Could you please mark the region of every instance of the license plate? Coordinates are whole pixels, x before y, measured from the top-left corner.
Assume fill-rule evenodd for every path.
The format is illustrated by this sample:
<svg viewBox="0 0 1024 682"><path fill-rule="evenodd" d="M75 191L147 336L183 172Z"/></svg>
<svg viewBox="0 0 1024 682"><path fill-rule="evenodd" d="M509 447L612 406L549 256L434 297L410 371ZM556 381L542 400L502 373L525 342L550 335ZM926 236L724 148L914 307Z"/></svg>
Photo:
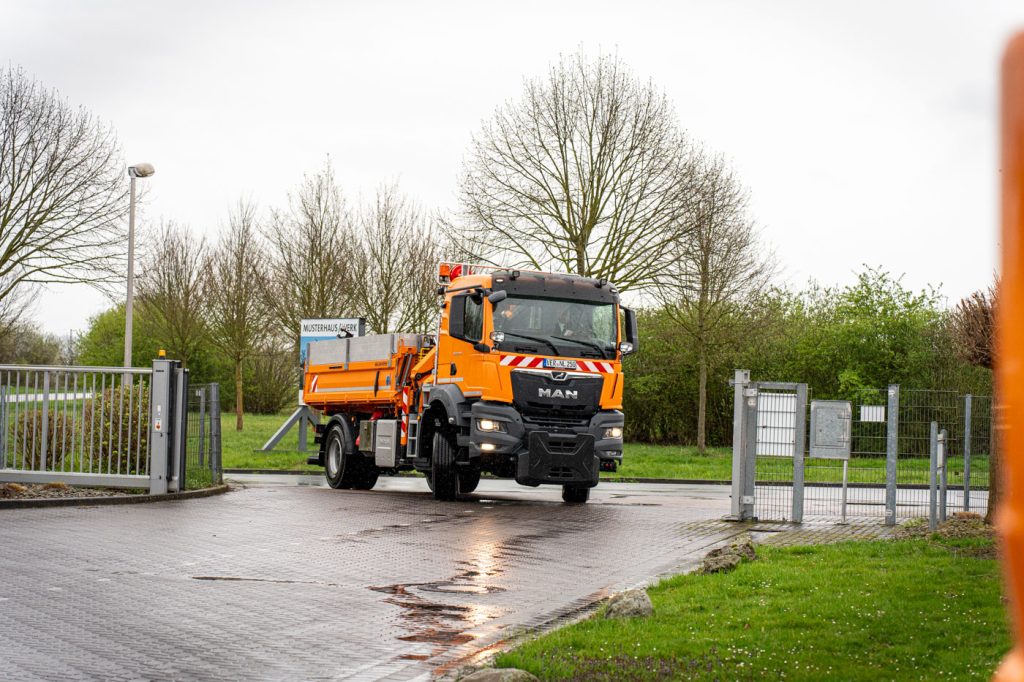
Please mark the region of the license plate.
<svg viewBox="0 0 1024 682"><path fill-rule="evenodd" d="M568 370L575 370L578 368L576 360L569 360L545 358L543 367L548 368Z"/></svg>

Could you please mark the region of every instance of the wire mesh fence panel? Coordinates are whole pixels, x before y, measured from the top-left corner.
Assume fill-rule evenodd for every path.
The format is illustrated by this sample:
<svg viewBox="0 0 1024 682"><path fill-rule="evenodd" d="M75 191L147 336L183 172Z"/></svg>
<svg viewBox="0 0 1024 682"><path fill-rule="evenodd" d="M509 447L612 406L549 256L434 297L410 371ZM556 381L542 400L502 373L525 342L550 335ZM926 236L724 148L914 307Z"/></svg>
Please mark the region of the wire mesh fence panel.
<svg viewBox="0 0 1024 682"><path fill-rule="evenodd" d="M66 367L0 366L0 469L23 472L38 472L119 476L148 476L149 403L151 369Z"/></svg>
<svg viewBox="0 0 1024 682"><path fill-rule="evenodd" d="M887 430L886 417L888 389L861 389L851 401L852 415L850 426L850 458L847 463L846 516L885 517L886 454ZM843 514L843 460L809 456L805 465L806 499L805 506L806 514L813 517L840 518Z"/></svg>
<svg viewBox="0 0 1024 682"><path fill-rule="evenodd" d="M219 393L217 384L190 386L187 404L186 424L185 477L184 489L189 490L207 487L221 483L223 476L220 445L220 416Z"/></svg>
<svg viewBox="0 0 1024 682"><path fill-rule="evenodd" d="M794 391L759 389L757 397L757 409L755 456L755 490L754 513L759 520L788 521L792 516L794 459L797 430L797 395Z"/></svg>
<svg viewBox="0 0 1024 682"><path fill-rule="evenodd" d="M964 408L965 428L962 437L962 459L959 463L960 480L951 479L950 486L958 486L963 492L963 510L986 514L988 499L990 457L994 441L992 411L992 400L990 396L964 396ZM951 464L951 472L955 471L956 459Z"/></svg>
<svg viewBox="0 0 1024 682"><path fill-rule="evenodd" d="M946 429L948 436L946 451L949 485L962 485L963 469L964 400L962 395L952 391L930 390L905 390L900 394L897 470L897 489L896 512L897 518L910 518L927 516L929 511L930 455L930 431L932 422L938 423L938 429Z"/></svg>

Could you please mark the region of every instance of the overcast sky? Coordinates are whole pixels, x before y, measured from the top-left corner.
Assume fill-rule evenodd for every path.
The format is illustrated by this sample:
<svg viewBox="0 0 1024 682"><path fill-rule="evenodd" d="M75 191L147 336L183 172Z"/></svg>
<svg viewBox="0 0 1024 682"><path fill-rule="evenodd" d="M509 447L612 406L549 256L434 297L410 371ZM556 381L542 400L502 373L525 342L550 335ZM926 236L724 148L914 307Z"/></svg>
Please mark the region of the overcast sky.
<svg viewBox="0 0 1024 682"><path fill-rule="evenodd" d="M471 135L502 101L519 96L524 78L541 74L561 53L611 51L666 91L689 135L730 158L751 193L753 216L778 254L787 283L847 284L861 264L883 265L915 288L938 283L950 301L987 284L997 261L997 73L1000 51L1012 30L1024 28L1024 2L863 2L519 2L515 3L447 2L61 2L0 0L0 61L15 65L115 125L128 162L151 161L158 171L150 180L146 220L173 219L213 236L238 197L252 197L262 208L284 204L287 193L329 156L349 197L367 196L379 183L393 181L428 208L453 208L457 174ZM61 333L80 328L109 302L86 287L63 287L41 295L35 314L42 328Z"/></svg>

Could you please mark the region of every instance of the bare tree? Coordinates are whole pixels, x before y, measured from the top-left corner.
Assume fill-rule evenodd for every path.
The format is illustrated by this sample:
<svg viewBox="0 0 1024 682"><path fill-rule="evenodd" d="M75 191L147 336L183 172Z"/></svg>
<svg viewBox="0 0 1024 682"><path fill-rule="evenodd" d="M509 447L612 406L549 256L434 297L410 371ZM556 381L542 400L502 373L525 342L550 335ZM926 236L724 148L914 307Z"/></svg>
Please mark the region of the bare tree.
<svg viewBox="0 0 1024 682"><path fill-rule="evenodd" d="M206 321L204 317L204 281L208 264L208 251L205 239L192 235L189 230L168 221L162 225L156 238L144 254L142 273L138 285L140 306L144 309L156 335L169 353L187 367L207 337Z"/></svg>
<svg viewBox="0 0 1024 682"><path fill-rule="evenodd" d="M394 184L378 188L374 201L362 209L359 220L360 234L353 260L352 295L353 309L367 320L368 327L378 334L396 331L426 332L437 314L436 273L437 264L445 255L437 230L433 229L424 213L417 205L401 194Z"/></svg>
<svg viewBox="0 0 1024 682"><path fill-rule="evenodd" d="M264 230L270 249L271 264L267 300L280 332L297 346L299 335L299 325L302 318L329 318L349 315L349 300L352 280L353 232L349 213L329 162L319 172L306 176L297 193L289 196L287 211L272 211Z"/></svg>
<svg viewBox="0 0 1024 682"><path fill-rule="evenodd" d="M985 291L976 291L960 301L950 316L950 328L954 346L958 356L968 364L992 370L994 366L995 350L995 325L999 283L998 279ZM997 393L992 399L991 442L989 457L989 485L987 511L985 519L987 523L993 523L1001 495L1001 456L997 415L1000 406Z"/></svg>
<svg viewBox="0 0 1024 682"><path fill-rule="evenodd" d="M674 243L669 251L671 259L659 283L657 294L665 309L697 350L698 386L697 445L702 455L706 446L707 384L709 370L714 367L723 350L739 341L737 326L741 324L759 292L766 287L774 271L774 257L761 246L754 228L747 216L748 196L722 158L706 158L699 165L698 180L686 198L689 209L686 219L691 227L688 238Z"/></svg>
<svg viewBox="0 0 1024 682"><path fill-rule="evenodd" d="M125 215L128 207L127 186L124 167L113 130L84 109L72 107L67 101L28 77L21 69L9 68L0 70L0 303L26 283L86 283L99 286L124 279Z"/></svg>
<svg viewBox="0 0 1024 682"><path fill-rule="evenodd" d="M478 259L540 269L552 268L615 281L622 290L650 287L665 267L670 248L688 227L680 200L691 175L687 170L691 151L665 95L649 83L640 82L618 58L603 56L591 61L579 53L552 66L544 78L527 81L521 100L500 106L493 117L474 138L460 184L462 226L457 236Z"/></svg>
<svg viewBox="0 0 1024 682"><path fill-rule="evenodd" d="M236 397L236 430L241 431L243 427L244 398L243 393L243 364L250 358L266 337L266 327L270 317L264 293L266 278L264 270L264 257L256 234L254 205L241 200L230 217L228 230L224 233L212 254L208 273L204 285L205 316L211 339L221 353L232 362L234 369Z"/></svg>

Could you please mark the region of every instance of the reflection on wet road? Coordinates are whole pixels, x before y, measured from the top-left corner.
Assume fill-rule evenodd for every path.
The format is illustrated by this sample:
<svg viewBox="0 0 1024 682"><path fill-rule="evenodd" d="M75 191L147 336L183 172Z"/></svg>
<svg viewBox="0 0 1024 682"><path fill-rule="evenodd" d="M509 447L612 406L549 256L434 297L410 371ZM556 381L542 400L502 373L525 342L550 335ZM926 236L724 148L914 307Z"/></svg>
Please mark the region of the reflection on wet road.
<svg viewBox="0 0 1024 682"><path fill-rule="evenodd" d="M18 677L98 678L102 677L412 679L469 662L514 633L569 618L602 597L658 575L692 566L710 547L740 530L718 520L728 511L728 486L601 484L587 505L563 505L558 488L525 489L509 482L484 480L476 494L454 504L432 501L421 478L383 478L374 491L335 491L322 486L322 476L232 477L244 487L217 498L126 507L11 510L2 514L0 566L0 631L5 632L5 673Z"/></svg>

